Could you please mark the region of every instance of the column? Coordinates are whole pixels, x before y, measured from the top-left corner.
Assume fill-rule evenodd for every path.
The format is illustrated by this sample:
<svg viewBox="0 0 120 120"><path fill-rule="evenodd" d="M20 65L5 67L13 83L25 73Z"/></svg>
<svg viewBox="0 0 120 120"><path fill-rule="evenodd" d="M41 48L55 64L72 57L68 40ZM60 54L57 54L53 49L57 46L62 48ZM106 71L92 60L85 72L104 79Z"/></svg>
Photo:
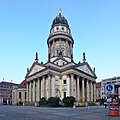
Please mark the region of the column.
<svg viewBox="0 0 120 120"><path fill-rule="evenodd" d="M79 82L80 84L79 80L79 76L77 76L77 101L80 101L80 85Z"/></svg>
<svg viewBox="0 0 120 120"><path fill-rule="evenodd" d="M41 83L41 98L44 97L45 97L45 77L43 76Z"/></svg>
<svg viewBox="0 0 120 120"><path fill-rule="evenodd" d="M86 90L87 94L87 102L91 101L90 100L89 97L90 99L89 92L89 81L87 79L86 84L87 84L86 88L87 92Z"/></svg>
<svg viewBox="0 0 120 120"><path fill-rule="evenodd" d="M53 40L53 50L54 48L53 52L53 56L55 56L55 40Z"/></svg>
<svg viewBox="0 0 120 120"><path fill-rule="evenodd" d="M90 84L91 90L91 102L93 102L93 85L91 80Z"/></svg>
<svg viewBox="0 0 120 120"><path fill-rule="evenodd" d="M65 56L69 55L68 54L68 41L66 39L65 46Z"/></svg>
<svg viewBox="0 0 120 120"><path fill-rule="evenodd" d="M71 96L71 88L70 81L70 77L71 76L67 75L67 81L68 85L67 89L68 87L67 96Z"/></svg>
<svg viewBox="0 0 120 120"><path fill-rule="evenodd" d="M94 102L96 102L96 83L94 83Z"/></svg>
<svg viewBox="0 0 120 120"><path fill-rule="evenodd" d="M72 42L70 45L70 56L74 54L73 53Z"/></svg>
<svg viewBox="0 0 120 120"><path fill-rule="evenodd" d="M26 101L28 102L29 100L29 83L28 81L26 87L27 91L26 89L27 95Z"/></svg>
<svg viewBox="0 0 120 120"><path fill-rule="evenodd" d="M55 95L55 84L54 86L55 82L55 76L52 76L51 83L52 88L51 86L52 92L51 90L52 93L51 94L53 98Z"/></svg>
<svg viewBox="0 0 120 120"><path fill-rule="evenodd" d="M51 77L52 76L48 75L48 98L51 97Z"/></svg>
<svg viewBox="0 0 120 120"><path fill-rule="evenodd" d="M37 81L37 88L36 92L38 93L36 93L37 97L36 95L38 103L40 100L40 78L38 78Z"/></svg>
<svg viewBox="0 0 120 120"><path fill-rule="evenodd" d="M29 83L29 102L31 102L31 80Z"/></svg>
<svg viewBox="0 0 120 120"><path fill-rule="evenodd" d="M76 89L77 83L77 79L74 79L73 82L74 83L73 86L73 95L76 99L77 97L77 87Z"/></svg>
<svg viewBox="0 0 120 120"><path fill-rule="evenodd" d="M41 99L41 79L43 78L39 78L39 95Z"/></svg>
<svg viewBox="0 0 120 120"><path fill-rule="evenodd" d="M82 101L85 102L85 91L84 88L85 90L84 83L84 78L82 78Z"/></svg>
<svg viewBox="0 0 120 120"><path fill-rule="evenodd" d="M73 85L74 85L73 80L73 74L71 74L71 96L75 95L74 94Z"/></svg>
<svg viewBox="0 0 120 120"><path fill-rule="evenodd" d="M32 90L33 94L33 98L32 99L34 103L35 99L35 80L33 80L33 89Z"/></svg>

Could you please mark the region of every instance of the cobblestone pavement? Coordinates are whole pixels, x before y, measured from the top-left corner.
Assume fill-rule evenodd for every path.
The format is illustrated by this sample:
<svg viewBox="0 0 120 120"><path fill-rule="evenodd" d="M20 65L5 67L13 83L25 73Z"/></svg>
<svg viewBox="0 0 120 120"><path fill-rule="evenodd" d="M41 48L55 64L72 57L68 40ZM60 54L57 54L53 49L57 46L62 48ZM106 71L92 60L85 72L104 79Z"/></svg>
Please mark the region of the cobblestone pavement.
<svg viewBox="0 0 120 120"><path fill-rule="evenodd" d="M23 106L0 106L0 120L62 120L60 119L65 120L120 120L120 116L116 117L110 117L108 114L108 109L104 109L104 107L101 107L101 106L97 108L98 107L92 107L86 108L88 107L80 108L43 108L39 107Z"/></svg>

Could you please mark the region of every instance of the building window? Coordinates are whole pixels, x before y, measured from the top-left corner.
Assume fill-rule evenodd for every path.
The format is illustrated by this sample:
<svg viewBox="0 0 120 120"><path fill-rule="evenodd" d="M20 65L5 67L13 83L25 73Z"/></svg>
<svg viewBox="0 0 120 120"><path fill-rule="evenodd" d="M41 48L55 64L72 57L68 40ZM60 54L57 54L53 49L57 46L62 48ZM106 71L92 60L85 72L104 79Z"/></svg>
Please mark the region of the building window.
<svg viewBox="0 0 120 120"><path fill-rule="evenodd" d="M66 97L66 92L63 92L64 98Z"/></svg>
<svg viewBox="0 0 120 120"><path fill-rule="evenodd" d="M64 30L64 27L62 27L62 30Z"/></svg>
<svg viewBox="0 0 120 120"><path fill-rule="evenodd" d="M19 92L19 99L21 99L21 92Z"/></svg>
<svg viewBox="0 0 120 120"><path fill-rule="evenodd" d="M56 30L59 30L59 27L57 27Z"/></svg>
<svg viewBox="0 0 120 120"><path fill-rule="evenodd" d="M68 82L65 80L63 80L63 84L66 84Z"/></svg>

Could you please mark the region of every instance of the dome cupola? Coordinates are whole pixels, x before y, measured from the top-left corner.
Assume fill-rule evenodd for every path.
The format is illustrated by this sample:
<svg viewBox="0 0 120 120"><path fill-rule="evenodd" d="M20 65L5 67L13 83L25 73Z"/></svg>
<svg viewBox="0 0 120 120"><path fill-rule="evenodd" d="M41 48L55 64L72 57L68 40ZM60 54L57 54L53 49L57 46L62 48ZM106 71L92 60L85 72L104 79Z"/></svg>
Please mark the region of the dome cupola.
<svg viewBox="0 0 120 120"><path fill-rule="evenodd" d="M55 17L52 23L50 31L50 34L59 33L57 32L62 32L70 34L71 33L68 23L66 19L62 14L61 16L61 10L59 10L59 14Z"/></svg>
<svg viewBox="0 0 120 120"><path fill-rule="evenodd" d="M67 21L65 17L61 15L61 12L59 12L59 15L55 17L55 19L53 21L51 28L52 28L57 25L61 25L60 24L67 27L69 30L69 26Z"/></svg>

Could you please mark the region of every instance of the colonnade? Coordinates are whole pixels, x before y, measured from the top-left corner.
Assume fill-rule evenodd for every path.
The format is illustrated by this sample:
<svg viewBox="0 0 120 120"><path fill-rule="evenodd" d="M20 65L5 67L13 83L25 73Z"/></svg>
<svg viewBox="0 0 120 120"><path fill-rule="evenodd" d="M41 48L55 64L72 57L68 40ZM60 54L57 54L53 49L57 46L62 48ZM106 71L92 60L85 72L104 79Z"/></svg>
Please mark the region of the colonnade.
<svg viewBox="0 0 120 120"><path fill-rule="evenodd" d="M62 39L60 38L58 39L53 39L51 43L50 41L48 44L49 48L49 52L51 55L51 57L56 56L58 55L57 51L58 49L60 53L60 50L62 50L62 54L63 56L67 56L70 57L71 55L72 53L73 55L73 49L72 42L70 42L66 39Z"/></svg>
<svg viewBox="0 0 120 120"><path fill-rule="evenodd" d="M59 87L59 88L61 96L58 96L62 99L64 97L63 92L66 92L66 96L73 96L75 97L77 102L87 102L91 101L92 102L96 101L96 85L95 81L86 79L86 78L77 75L71 74L67 75L66 76L66 85L63 84L63 82L64 78L59 78L58 83L59 84L56 84L56 80L55 75L46 75L27 82L27 101L30 102L39 102L40 100L40 98L45 97L45 98L54 97L56 96L56 94L55 92L58 85Z"/></svg>
<svg viewBox="0 0 120 120"><path fill-rule="evenodd" d="M96 100L96 82L91 80L89 80L85 78L79 76L73 77L75 76L71 75L71 95L75 97L78 102L95 102Z"/></svg>

